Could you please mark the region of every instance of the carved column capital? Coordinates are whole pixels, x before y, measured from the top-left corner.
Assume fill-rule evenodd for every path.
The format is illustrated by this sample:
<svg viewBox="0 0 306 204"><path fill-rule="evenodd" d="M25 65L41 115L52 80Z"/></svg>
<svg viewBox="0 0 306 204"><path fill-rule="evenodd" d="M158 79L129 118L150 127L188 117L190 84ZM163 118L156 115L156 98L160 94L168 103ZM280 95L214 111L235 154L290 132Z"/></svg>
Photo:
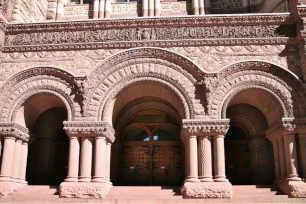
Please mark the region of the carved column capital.
<svg viewBox="0 0 306 204"><path fill-rule="evenodd" d="M79 121L64 121L64 129L66 133L69 137L101 137L101 136L106 138L108 142L112 143L116 140L114 136L115 132L111 125L107 122L99 121L85 121L87 122Z"/></svg>
<svg viewBox="0 0 306 204"><path fill-rule="evenodd" d="M270 141L274 141L278 139L277 138L281 137L284 135L288 135L297 134L298 132L299 127L298 129L300 123L298 119L294 118L282 118L281 120L275 123L271 126L270 126L266 132L267 137Z"/></svg>
<svg viewBox="0 0 306 204"><path fill-rule="evenodd" d="M21 140L24 142L28 142L29 140L29 133L28 129L18 124L14 123L0 123L0 136L3 137L13 137L17 139Z"/></svg>
<svg viewBox="0 0 306 204"><path fill-rule="evenodd" d="M182 124L182 136L196 135L197 136L208 136L225 135L230 127L229 123L230 119L206 120L199 120L193 119L191 120L183 120Z"/></svg>

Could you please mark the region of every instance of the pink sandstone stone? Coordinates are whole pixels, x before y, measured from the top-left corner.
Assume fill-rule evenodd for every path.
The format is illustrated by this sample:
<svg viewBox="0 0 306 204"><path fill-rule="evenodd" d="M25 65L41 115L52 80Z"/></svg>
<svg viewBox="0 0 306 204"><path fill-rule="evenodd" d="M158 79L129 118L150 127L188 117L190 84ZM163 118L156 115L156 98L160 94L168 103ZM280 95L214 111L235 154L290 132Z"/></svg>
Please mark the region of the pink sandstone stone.
<svg viewBox="0 0 306 204"><path fill-rule="evenodd" d="M290 197L299 198L306 197L306 183L302 181L291 181L288 183L289 189L289 195Z"/></svg>
<svg viewBox="0 0 306 204"><path fill-rule="evenodd" d="M59 187L59 193L61 198L104 198L109 192L112 187L112 185L108 183L96 183L68 182L63 182Z"/></svg>
<svg viewBox="0 0 306 204"><path fill-rule="evenodd" d="M190 182L186 182L181 188L181 192L183 196L183 198L231 198L233 193L232 186L232 184L228 182L193 182L195 183Z"/></svg>
<svg viewBox="0 0 306 204"><path fill-rule="evenodd" d="M25 184L10 182L0 182L0 198L5 198L13 192L17 190L19 188L23 186Z"/></svg>

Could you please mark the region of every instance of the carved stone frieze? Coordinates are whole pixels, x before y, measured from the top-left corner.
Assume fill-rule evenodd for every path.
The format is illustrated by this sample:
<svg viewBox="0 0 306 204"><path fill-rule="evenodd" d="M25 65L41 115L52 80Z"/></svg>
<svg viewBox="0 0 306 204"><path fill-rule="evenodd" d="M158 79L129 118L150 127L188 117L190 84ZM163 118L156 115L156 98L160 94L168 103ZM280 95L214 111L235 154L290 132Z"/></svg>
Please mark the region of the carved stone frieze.
<svg viewBox="0 0 306 204"><path fill-rule="evenodd" d="M199 136L207 136L224 135L226 134L230 126L229 125L229 119L220 119L218 120L183 120L182 123L182 132L184 136L192 135Z"/></svg>
<svg viewBox="0 0 306 204"><path fill-rule="evenodd" d="M28 142L29 140L29 133L28 129L18 124L14 123L6 123L0 122L0 136L3 137L14 137L19 140L21 140L24 142Z"/></svg>
<svg viewBox="0 0 306 204"><path fill-rule="evenodd" d="M69 137L106 137L108 141L110 141L112 144L115 140L115 135L114 137L115 132L111 125L107 122L99 121L85 121L87 122L81 121L64 121L64 129L66 133Z"/></svg>

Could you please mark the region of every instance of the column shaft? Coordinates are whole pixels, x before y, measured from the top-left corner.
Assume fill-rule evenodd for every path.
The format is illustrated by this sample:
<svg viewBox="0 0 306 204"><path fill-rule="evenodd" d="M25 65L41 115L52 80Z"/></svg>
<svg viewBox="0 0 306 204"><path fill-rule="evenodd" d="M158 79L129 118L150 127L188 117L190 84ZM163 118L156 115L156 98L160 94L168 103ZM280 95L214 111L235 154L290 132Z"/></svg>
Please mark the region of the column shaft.
<svg viewBox="0 0 306 204"><path fill-rule="evenodd" d="M205 14L210 14L210 9L211 5L210 4L210 0L204 0L204 6Z"/></svg>
<svg viewBox="0 0 306 204"><path fill-rule="evenodd" d="M185 182L199 182L198 175L198 158L197 153L198 155L197 148L197 137L195 136L190 136L186 139L190 141L188 141L189 149L188 147L189 155L188 153L189 159L188 157L189 163L188 161L189 169L189 174L186 179Z"/></svg>
<svg viewBox="0 0 306 204"><path fill-rule="evenodd" d="M94 0L93 3L93 18L96 19L99 17L99 0Z"/></svg>
<svg viewBox="0 0 306 204"><path fill-rule="evenodd" d="M199 15L199 0L192 0L192 4L193 12L194 15Z"/></svg>
<svg viewBox="0 0 306 204"><path fill-rule="evenodd" d="M149 16L154 16L154 0L148 0L149 2L149 10L148 13L149 11Z"/></svg>
<svg viewBox="0 0 306 204"><path fill-rule="evenodd" d="M199 13L200 15L204 15L205 14L204 7L204 1L206 0L199 0Z"/></svg>
<svg viewBox="0 0 306 204"><path fill-rule="evenodd" d="M223 135L219 135L214 137L214 173L215 171L214 181L221 182L227 182L228 180L226 179L225 172L225 158L224 141L224 137Z"/></svg>
<svg viewBox="0 0 306 204"><path fill-rule="evenodd" d="M95 147L94 166L94 175L92 181L93 182L101 182L105 181L105 176L106 158L106 141L105 137L96 137L95 140Z"/></svg>
<svg viewBox="0 0 306 204"><path fill-rule="evenodd" d="M211 141L211 137L200 137L198 140L198 149L199 157L198 155L199 163L199 178L201 182L211 182L213 181L212 172L212 154Z"/></svg>
<svg viewBox="0 0 306 204"><path fill-rule="evenodd" d="M108 142L106 146L106 158L105 173L105 177L106 181L109 181L110 183L110 170L111 164L110 166L111 162L111 143Z"/></svg>
<svg viewBox="0 0 306 204"><path fill-rule="evenodd" d="M148 16L149 2L149 0L143 0L142 3L142 16L144 17Z"/></svg>
<svg viewBox="0 0 306 204"><path fill-rule="evenodd" d="M275 173L275 180L277 183L280 179L280 168L279 153L278 143L277 140L275 140L272 142L273 146L274 159Z"/></svg>
<svg viewBox="0 0 306 204"><path fill-rule="evenodd" d="M104 17L105 9L105 0L100 0L99 5L99 16L98 14L99 18L99 19L103 19L105 16Z"/></svg>
<svg viewBox="0 0 306 204"><path fill-rule="evenodd" d="M285 157L284 142L283 138L279 138L277 139L278 145L280 166L280 179L283 180L285 179L286 175L286 166Z"/></svg>
<svg viewBox="0 0 306 204"><path fill-rule="evenodd" d="M160 16L161 14L161 5L160 0L155 0L154 4L155 2L155 10L154 8L155 12L155 16Z"/></svg>
<svg viewBox="0 0 306 204"><path fill-rule="evenodd" d="M28 143L24 142L21 147L21 157L20 164L19 175L19 179L21 183L27 183L26 180L26 171L27 165L28 149Z"/></svg>
<svg viewBox="0 0 306 204"><path fill-rule="evenodd" d="M15 144L15 138L13 137L5 137L4 139L4 143L1 168L0 177L0 181L11 181L12 171L13 164L13 160Z"/></svg>
<svg viewBox="0 0 306 204"><path fill-rule="evenodd" d="M56 20L62 20L64 15L64 5L63 0L58 0L57 5L56 16Z"/></svg>
<svg viewBox="0 0 306 204"><path fill-rule="evenodd" d="M79 182L90 182L91 180L92 161L92 140L88 138L82 138L81 151L81 158L80 171Z"/></svg>
<svg viewBox="0 0 306 204"><path fill-rule="evenodd" d="M289 180L296 181L301 180L298 176L298 164L297 159L296 148L295 135L286 135L282 138L284 138L285 156L286 160L287 174L286 179Z"/></svg>
<svg viewBox="0 0 306 204"><path fill-rule="evenodd" d="M20 140L16 140L15 145L13 161L12 176L12 180L16 182L19 182L19 175L20 165L21 155L21 151L22 141Z"/></svg>
<svg viewBox="0 0 306 204"><path fill-rule="evenodd" d="M112 7L111 0L105 0L105 18L110 18L111 16Z"/></svg>
<svg viewBox="0 0 306 204"><path fill-rule="evenodd" d="M299 156L300 161L301 169L302 172L300 173L302 178L306 179L306 158L305 160L304 155L306 155L306 135L299 135L298 137L299 143L299 147L300 153L299 151L300 158Z"/></svg>
<svg viewBox="0 0 306 204"><path fill-rule="evenodd" d="M70 140L69 149L69 153L68 170L67 179L64 180L67 182L78 182L79 161L80 149L79 139L76 137L70 137L69 140Z"/></svg>

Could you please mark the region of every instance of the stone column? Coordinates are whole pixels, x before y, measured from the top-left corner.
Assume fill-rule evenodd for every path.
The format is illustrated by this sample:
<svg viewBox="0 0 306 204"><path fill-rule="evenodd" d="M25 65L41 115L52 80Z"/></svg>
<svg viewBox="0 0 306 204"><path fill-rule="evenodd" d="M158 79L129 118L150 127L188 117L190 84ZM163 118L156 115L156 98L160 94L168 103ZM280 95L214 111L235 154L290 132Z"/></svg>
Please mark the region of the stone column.
<svg viewBox="0 0 306 204"><path fill-rule="evenodd" d="M199 15L199 0L192 0L192 4L193 12L194 15Z"/></svg>
<svg viewBox="0 0 306 204"><path fill-rule="evenodd" d="M189 143L188 145L189 140L187 139L186 139L184 144L185 146L185 177L187 178L190 174L190 170L189 159L188 161L189 157Z"/></svg>
<svg viewBox="0 0 306 204"><path fill-rule="evenodd" d="M272 142L273 146L274 159L275 173L275 182L278 182L280 179L280 164L279 151L278 144L277 140L273 140Z"/></svg>
<svg viewBox="0 0 306 204"><path fill-rule="evenodd" d="M306 159L304 157L306 154L306 134L300 135L302 134L298 135L299 146L300 154L299 153L300 157L300 161L301 169L302 172L300 172L301 176L302 177L303 177L305 181L306 177Z"/></svg>
<svg viewBox="0 0 306 204"><path fill-rule="evenodd" d="M155 16L160 16L161 12L161 5L160 0L156 0L154 1L155 5L155 10L154 8L155 12Z"/></svg>
<svg viewBox="0 0 306 204"><path fill-rule="evenodd" d="M0 181L11 181L12 172L13 164L13 158L14 154L15 142L16 139L13 137L5 137L4 140L4 144L3 151L1 168L0 177Z"/></svg>
<svg viewBox="0 0 306 204"><path fill-rule="evenodd" d="M56 16L56 20L62 20L64 15L64 5L63 0L58 0L57 5Z"/></svg>
<svg viewBox="0 0 306 204"><path fill-rule="evenodd" d="M142 3L142 15L143 17L147 17L148 15L149 4L149 0L143 0Z"/></svg>
<svg viewBox="0 0 306 204"><path fill-rule="evenodd" d="M110 18L111 16L112 9L111 0L105 0L105 18Z"/></svg>
<svg viewBox="0 0 306 204"><path fill-rule="evenodd" d="M205 14L210 14L210 9L211 5L210 4L210 0L204 0L204 6Z"/></svg>
<svg viewBox="0 0 306 204"><path fill-rule="evenodd" d="M189 154L188 152L189 159L188 157L189 163L188 161L189 169L189 174L185 180L185 182L199 182L198 175L198 163L197 140L197 136L188 136L188 139L187 137L189 147L188 148Z"/></svg>
<svg viewBox="0 0 306 204"><path fill-rule="evenodd" d="M105 181L105 177L106 159L106 138L104 137L96 137L95 140L95 147L94 166L94 173L93 177L92 182L103 182Z"/></svg>
<svg viewBox="0 0 306 204"><path fill-rule="evenodd" d="M296 148L295 135L284 135L284 144L286 163L287 173L286 180L295 181L299 181L302 179L298 177L298 164L297 159Z"/></svg>
<svg viewBox="0 0 306 204"><path fill-rule="evenodd" d="M12 173L12 180L16 182L19 182L19 175L20 165L21 155L21 151L22 141L20 140L16 140L14 150L13 164Z"/></svg>
<svg viewBox="0 0 306 204"><path fill-rule="evenodd" d="M69 147L69 159L68 170L67 179L65 179L65 182L78 182L79 161L80 150L80 146L78 137L69 137L70 142Z"/></svg>
<svg viewBox="0 0 306 204"><path fill-rule="evenodd" d="M79 182L90 182L91 180L92 161L92 142L90 138L81 138L81 148L80 167L80 171Z"/></svg>
<svg viewBox="0 0 306 204"><path fill-rule="evenodd" d="M212 169L212 157L211 150L212 152L211 143L211 137L205 136L207 137L199 137L198 142L198 149L199 157L198 155L199 163L198 161L199 167L199 180L202 182L213 182Z"/></svg>
<svg viewBox="0 0 306 204"><path fill-rule="evenodd" d="M154 16L154 0L147 0L149 1L148 6L149 4L149 11L148 9L149 16Z"/></svg>
<svg viewBox="0 0 306 204"><path fill-rule="evenodd" d="M285 179L286 175L286 169L285 154L284 145L284 141L282 137L281 137L277 139L279 153L280 169L280 179L283 180Z"/></svg>
<svg viewBox="0 0 306 204"><path fill-rule="evenodd" d="M224 135L218 135L214 137L214 171L215 175L214 177L214 181L221 182L228 182L228 179L226 179L225 170L225 159L224 140Z"/></svg>
<svg viewBox="0 0 306 204"><path fill-rule="evenodd" d="M93 3L93 18L96 19L99 17L99 0L94 0Z"/></svg>
<svg viewBox="0 0 306 204"><path fill-rule="evenodd" d="M204 5L204 1L206 0L199 0L199 13L200 15L204 15L205 14Z"/></svg>
<svg viewBox="0 0 306 204"><path fill-rule="evenodd" d="M24 142L21 147L21 158L20 162L19 177L19 178L20 181L18 182L22 183L27 184L26 179L26 169L27 165L28 149L28 143Z"/></svg>
<svg viewBox="0 0 306 204"><path fill-rule="evenodd" d="M105 0L100 0L99 5L99 16L98 14L99 18L99 19L103 19L104 18L105 10Z"/></svg>
<svg viewBox="0 0 306 204"><path fill-rule="evenodd" d="M106 160L105 164L106 162L105 169L105 180L109 182L110 182L110 172L111 164L110 166L111 162L111 143L109 142L107 142L106 149Z"/></svg>
<svg viewBox="0 0 306 204"><path fill-rule="evenodd" d="M249 5L250 1L248 0L243 0L243 9L245 13L248 13L249 11L250 3Z"/></svg>

